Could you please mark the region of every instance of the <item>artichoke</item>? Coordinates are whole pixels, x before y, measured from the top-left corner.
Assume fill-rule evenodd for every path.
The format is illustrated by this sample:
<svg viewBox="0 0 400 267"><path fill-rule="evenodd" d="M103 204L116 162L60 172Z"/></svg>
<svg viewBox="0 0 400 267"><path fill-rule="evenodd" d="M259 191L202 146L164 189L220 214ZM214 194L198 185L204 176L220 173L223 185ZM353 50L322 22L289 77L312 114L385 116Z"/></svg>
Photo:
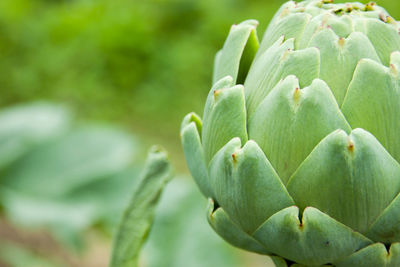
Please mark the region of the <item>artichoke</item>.
<svg viewBox="0 0 400 267"><path fill-rule="evenodd" d="M260 44L256 35L257 20L248 20L232 27L223 47L215 57L212 89L207 98L202 119L194 113L187 114L182 123L181 138L188 167L202 193L209 199L208 220L213 229L228 242L237 247L264 255L270 255L278 266L293 263L309 266L331 265L336 266L400 266L400 51L399 23L382 8L373 3L366 4L356 3L336 4L326 0L285 3L273 18Z"/></svg>

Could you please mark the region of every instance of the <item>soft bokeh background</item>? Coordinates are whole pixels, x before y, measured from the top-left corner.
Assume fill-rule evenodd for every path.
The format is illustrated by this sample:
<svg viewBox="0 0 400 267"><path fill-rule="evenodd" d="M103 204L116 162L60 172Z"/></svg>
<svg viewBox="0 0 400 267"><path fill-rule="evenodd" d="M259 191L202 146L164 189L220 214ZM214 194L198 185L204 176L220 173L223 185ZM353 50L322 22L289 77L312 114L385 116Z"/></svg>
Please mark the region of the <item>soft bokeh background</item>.
<svg viewBox="0 0 400 267"><path fill-rule="evenodd" d="M139 176L146 151L153 142L163 145L169 152L178 177L168 186L160 204L154 227L142 256L142 266L264 266L269 262L267 258L242 252L227 245L210 230L205 219L205 202L187 173L179 139L179 123L186 113L193 111L200 114L210 86L214 53L221 48L231 25L253 17L259 21L258 33L260 38L272 15L284 1L279 0L18 0L0 0L0 124L0 266L107 266L112 234ZM394 0L377 1L396 18L400 18L400 1Z"/></svg>

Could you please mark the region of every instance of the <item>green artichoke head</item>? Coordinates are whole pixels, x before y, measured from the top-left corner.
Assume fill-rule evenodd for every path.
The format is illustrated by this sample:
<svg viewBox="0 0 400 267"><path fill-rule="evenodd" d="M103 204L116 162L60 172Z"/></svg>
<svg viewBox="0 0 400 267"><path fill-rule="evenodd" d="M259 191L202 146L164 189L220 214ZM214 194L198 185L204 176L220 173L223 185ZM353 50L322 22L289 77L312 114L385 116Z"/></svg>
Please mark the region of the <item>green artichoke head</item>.
<svg viewBox="0 0 400 267"><path fill-rule="evenodd" d="M331 264L335 266L400 266L400 91L400 24L382 8L373 3L366 4L356 3L336 4L326 0L313 0L298 3L290 2L283 5L274 17L259 44L256 32L257 22L253 20L245 21L232 27L223 47L215 56L213 86L207 98L202 119L192 112L184 118L181 129L181 138L188 167L203 194L209 198L208 220L215 231L232 245L257 253L275 256L275 261L283 264L284 259L308 266Z"/></svg>

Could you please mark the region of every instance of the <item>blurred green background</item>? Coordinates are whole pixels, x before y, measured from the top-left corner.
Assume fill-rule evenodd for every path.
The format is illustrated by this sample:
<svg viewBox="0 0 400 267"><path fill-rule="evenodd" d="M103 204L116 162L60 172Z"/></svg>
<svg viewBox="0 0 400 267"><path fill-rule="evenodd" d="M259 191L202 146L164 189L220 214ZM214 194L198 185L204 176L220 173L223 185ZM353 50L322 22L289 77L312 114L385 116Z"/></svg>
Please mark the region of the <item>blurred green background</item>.
<svg viewBox="0 0 400 267"><path fill-rule="evenodd" d="M147 148L154 143L161 144L168 150L179 178L167 187L150 240L143 254L142 266L263 266L269 259L251 255L230 247L213 234L205 220L205 201L199 194L188 175L179 141L179 126L184 115L191 111L202 114L202 108L210 87L214 55L221 48L231 25L253 17L259 21L258 34L260 38L270 19L284 1L277 0L26 0L0 0L0 108L4 108L0 115L0 266L107 266L110 237L140 172ZM394 0L376 1L396 18L400 18L400 1Z"/></svg>
<svg viewBox="0 0 400 267"><path fill-rule="evenodd" d="M154 141L165 144L169 149L179 154L178 128L181 120L186 113L193 111L201 114L204 101L210 87L213 57L222 46L231 25L255 17L260 23L258 30L260 38L272 16L284 1L276 0L133 0L0 0L0 64L1 106L39 99L46 99L68 104L78 115L78 120L101 120L121 125ZM382 0L377 3L387 8L394 17L400 17L400 2L395 0Z"/></svg>

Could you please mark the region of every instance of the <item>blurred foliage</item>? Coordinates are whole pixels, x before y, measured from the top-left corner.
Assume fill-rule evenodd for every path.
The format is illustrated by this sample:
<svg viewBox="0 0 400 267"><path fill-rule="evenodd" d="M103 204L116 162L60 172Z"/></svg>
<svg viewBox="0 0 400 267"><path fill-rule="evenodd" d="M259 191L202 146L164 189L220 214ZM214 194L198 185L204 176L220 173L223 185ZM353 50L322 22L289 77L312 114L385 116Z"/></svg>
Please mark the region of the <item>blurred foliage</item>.
<svg viewBox="0 0 400 267"><path fill-rule="evenodd" d="M243 259L240 258L238 249L234 249L218 236L213 231L206 221L205 214L205 210L206 200L198 201L202 197L197 189L185 179L178 178L171 181L167 186L157 209L155 222L148 241L142 254L141 262L143 266L154 267L167 267L171 266L178 267L201 267L205 266L234 267L245 266Z"/></svg>
<svg viewBox="0 0 400 267"><path fill-rule="evenodd" d="M50 230L59 238L73 246L79 245L81 240L79 236L82 232L95 224L103 224L111 230L114 226L133 189L139 169L142 163L137 158L141 153L141 149L134 137L121 130L102 125L76 125L72 123L70 112L62 106L45 103L35 103L3 109L0 114L0 202L8 218L17 224L33 227L45 227ZM9 159L5 153L12 156Z"/></svg>
<svg viewBox="0 0 400 267"><path fill-rule="evenodd" d="M154 220L155 212L158 202L165 186L172 177L172 169L167 152L160 147L155 146L151 150L148 155L141 177L140 181L132 194L131 199L125 209L117 230L114 236L110 263L110 267L138 267L140 254L143 245L147 239Z"/></svg>
<svg viewBox="0 0 400 267"><path fill-rule="evenodd" d="M78 261L73 261L66 253L80 254L86 249L85 236L89 229L96 228L110 237L121 217L123 210L134 196L130 207L135 211L126 213L130 216L121 229L126 230L118 235L120 254L126 249L139 248L147 236L156 210L154 230L150 232L150 241L141 257L141 266L155 267L182 266L240 266L237 252L211 231L206 221L205 215L205 204L193 181L189 181L188 177L177 179L166 189L159 207L155 206L163 185L169 176L170 167L160 168L167 162L165 153L155 153L147 168L147 178L140 180L138 176L143 167L143 151L138 139L122 130L110 126L75 123L71 112L63 106L42 102L28 104L14 106L0 110L0 199L1 213L6 219L22 229L33 230L41 230L52 235L59 242L46 244L41 250L36 247L41 241L30 247L22 240L15 242L3 240L4 232L11 232L0 223L0 265L5 263L11 266L81 266ZM54 248L55 244L62 244L60 253ZM104 267L106 264L108 255L103 255ZM7 158L5 152L12 156Z"/></svg>
<svg viewBox="0 0 400 267"><path fill-rule="evenodd" d="M221 47L231 24L252 17L260 19L263 28L282 1L206 0L202 1L188 0L149 0L145 1L127 0L34 1L26 0L1 0L0 5L0 76L1 92L0 105L45 98L72 104L83 118L115 120L128 124L138 124L151 129L163 129L163 133L177 136L177 131L181 118L189 111L194 110L201 114L203 102L210 86L211 68L215 52Z"/></svg>
<svg viewBox="0 0 400 267"><path fill-rule="evenodd" d="M0 7L0 106L36 99L48 99L70 104L77 112L80 120L106 120L126 125L136 132L151 139L150 143L166 143L169 151L180 156L179 160L172 159L178 169L182 169L178 135L179 124L184 115L191 111L201 114L204 102L210 87L212 68L215 53L221 48L231 25L250 18L259 19L258 36L261 37L270 19L284 0L143 0L1 0ZM383 0L378 3L387 8L394 17L400 18L400 2L396 0Z"/></svg>

